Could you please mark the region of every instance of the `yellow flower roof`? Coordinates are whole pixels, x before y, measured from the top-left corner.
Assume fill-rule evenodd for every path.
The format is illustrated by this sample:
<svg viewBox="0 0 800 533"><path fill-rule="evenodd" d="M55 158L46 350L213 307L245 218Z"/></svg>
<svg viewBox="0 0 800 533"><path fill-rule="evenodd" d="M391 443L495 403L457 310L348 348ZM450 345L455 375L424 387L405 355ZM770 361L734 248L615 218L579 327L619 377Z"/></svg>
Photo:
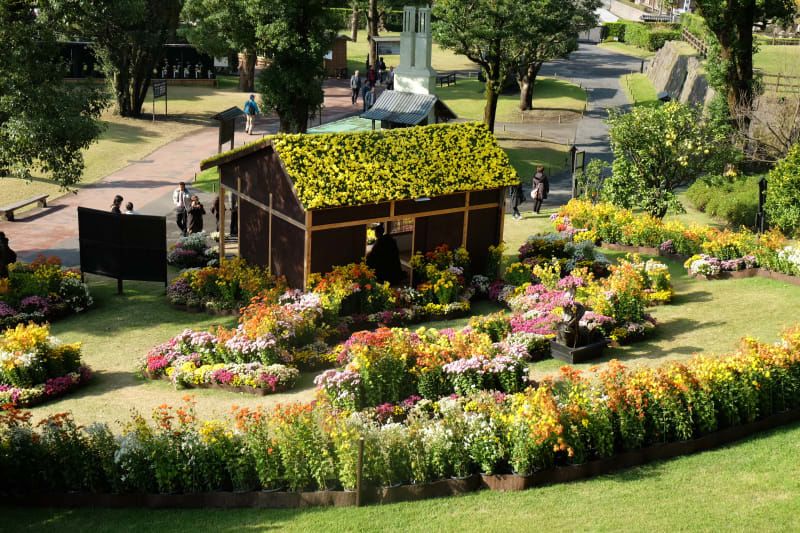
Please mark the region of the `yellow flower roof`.
<svg viewBox="0 0 800 533"><path fill-rule="evenodd" d="M459 192L482 190L519 184L519 177L493 135L483 123L444 124L371 132L324 134L291 134L274 136L271 141L294 185L300 200L306 209L359 205L384 201L437 196Z"/></svg>

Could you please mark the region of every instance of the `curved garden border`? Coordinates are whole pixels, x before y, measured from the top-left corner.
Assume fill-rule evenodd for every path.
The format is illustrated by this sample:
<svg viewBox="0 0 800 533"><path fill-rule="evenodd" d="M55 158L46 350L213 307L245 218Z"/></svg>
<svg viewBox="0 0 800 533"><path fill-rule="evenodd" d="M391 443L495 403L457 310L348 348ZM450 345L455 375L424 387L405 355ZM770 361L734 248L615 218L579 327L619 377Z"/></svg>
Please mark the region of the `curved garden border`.
<svg viewBox="0 0 800 533"><path fill-rule="evenodd" d="M720 276L710 278L703 276L696 276L702 279L708 280L721 279L737 279L755 277L759 277L787 283L800 286L800 277L773 271L760 267L736 271L722 272ZM637 253L646 255L659 256L683 261L690 257L678 254L664 254L658 248L624 245L602 242L600 247L610 250L631 253Z"/></svg>
<svg viewBox="0 0 800 533"><path fill-rule="evenodd" d="M346 507L367 504L382 504L421 500L455 495L486 489L497 491L517 491L548 484L569 482L593 477L659 460L663 460L716 448L745 438L751 435L800 421L800 409L792 409L746 424L726 428L692 440L660 444L637 450L621 453L609 458L591 461L583 464L547 469L528 476L510 475L474 475L464 479L439 480L431 483L384 488L363 487L355 491L273 492L268 491L238 492L215 492L192 494L114 494L68 493L2 494L4 501L10 505L29 507L190 508L296 508L322 506Z"/></svg>

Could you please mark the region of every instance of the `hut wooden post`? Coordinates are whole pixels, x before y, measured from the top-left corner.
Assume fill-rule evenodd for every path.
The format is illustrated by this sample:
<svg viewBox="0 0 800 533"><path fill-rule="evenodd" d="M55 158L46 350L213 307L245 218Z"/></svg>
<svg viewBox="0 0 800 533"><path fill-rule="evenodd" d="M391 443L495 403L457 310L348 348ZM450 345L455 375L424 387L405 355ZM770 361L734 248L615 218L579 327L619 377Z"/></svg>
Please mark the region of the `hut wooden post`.
<svg viewBox="0 0 800 533"><path fill-rule="evenodd" d="M470 191L466 192L465 205L463 224L462 233L462 245L465 249L467 245L467 239L469 222L470 204Z"/></svg>
<svg viewBox="0 0 800 533"><path fill-rule="evenodd" d="M304 262L304 271L303 282L304 288L307 286L310 274L311 266L311 257L312 235L312 216L311 211L307 211L305 219L305 239Z"/></svg>
<svg viewBox="0 0 800 533"><path fill-rule="evenodd" d="M272 273L272 245L273 213L273 193L269 193L269 206L268 229L268 262L267 264L268 272Z"/></svg>

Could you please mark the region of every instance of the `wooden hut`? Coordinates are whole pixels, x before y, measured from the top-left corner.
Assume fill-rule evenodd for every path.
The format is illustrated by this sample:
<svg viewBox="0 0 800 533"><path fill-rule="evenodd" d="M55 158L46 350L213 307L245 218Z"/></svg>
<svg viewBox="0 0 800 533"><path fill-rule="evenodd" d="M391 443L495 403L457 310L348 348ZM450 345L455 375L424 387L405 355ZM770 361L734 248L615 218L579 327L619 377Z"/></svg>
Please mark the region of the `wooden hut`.
<svg viewBox="0 0 800 533"><path fill-rule="evenodd" d="M508 158L484 124L468 123L464 124L442 124L384 131L310 135L281 135L263 139L203 161L201 169L219 167L221 197L227 191L239 198L239 254L249 262L269 267L273 273L285 276L292 287L304 287L311 272L328 272L333 266L361 261L366 254L367 226L385 222L398 243L405 266L414 252L426 252L443 243L453 248L466 246L477 272L483 269L490 245L496 245L502 240L505 188L520 181ZM221 228L226 217L221 213Z"/></svg>

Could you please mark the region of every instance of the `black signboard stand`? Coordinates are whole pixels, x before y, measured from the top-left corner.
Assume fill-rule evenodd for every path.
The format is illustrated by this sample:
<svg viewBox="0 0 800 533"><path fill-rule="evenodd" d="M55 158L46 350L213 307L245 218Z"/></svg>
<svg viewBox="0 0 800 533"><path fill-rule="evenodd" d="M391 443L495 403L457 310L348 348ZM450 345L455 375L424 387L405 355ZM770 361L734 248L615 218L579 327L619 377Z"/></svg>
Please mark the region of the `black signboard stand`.
<svg viewBox="0 0 800 533"><path fill-rule="evenodd" d="M168 116L168 103L167 80L153 80L152 84L153 102L153 121L155 121L155 101L157 98L164 97L165 99L165 116Z"/></svg>
<svg viewBox="0 0 800 533"><path fill-rule="evenodd" d="M212 118L220 122L219 127L218 153L221 153L223 144L230 142L230 149L234 149L234 143L235 123L237 118L244 115L244 111L239 108L234 106L223 111L213 116Z"/></svg>
<svg viewBox="0 0 800 533"><path fill-rule="evenodd" d="M122 215L88 208L78 207L80 257L81 271L116 278L118 293L122 294L123 280L155 281L167 283L166 217L138 215Z"/></svg>

